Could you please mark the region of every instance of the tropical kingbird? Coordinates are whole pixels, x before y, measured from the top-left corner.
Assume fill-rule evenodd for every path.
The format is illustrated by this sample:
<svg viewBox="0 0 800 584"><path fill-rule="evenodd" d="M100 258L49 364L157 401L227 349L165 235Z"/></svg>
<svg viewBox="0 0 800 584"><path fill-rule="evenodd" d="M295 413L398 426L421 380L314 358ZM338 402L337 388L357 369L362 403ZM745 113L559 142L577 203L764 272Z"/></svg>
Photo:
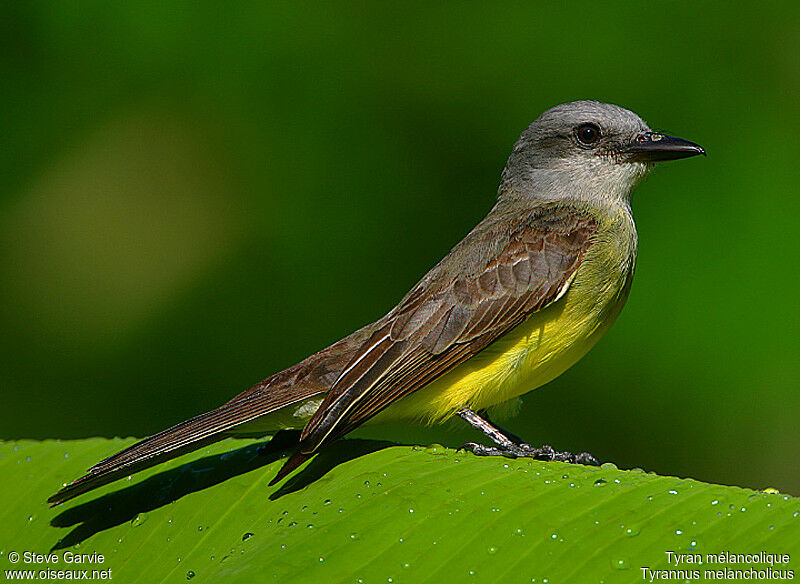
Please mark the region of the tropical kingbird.
<svg viewBox="0 0 800 584"><path fill-rule="evenodd" d="M278 481L325 446L366 422L406 421L436 423L458 415L486 434L497 446L467 445L477 454L523 456L596 464L592 455L555 452L551 447L533 448L491 424L482 412L551 381L582 357L614 322L629 294L637 252L637 236L630 205L632 191L657 162L705 154L699 144L653 132L639 116L621 107L593 101L577 101L548 109L519 136L503 172L496 203L486 217L433 268L386 315L297 364L266 379L218 407L147 438L102 461L48 499L53 505L142 469L232 435L302 427L298 445L271 483Z"/></svg>

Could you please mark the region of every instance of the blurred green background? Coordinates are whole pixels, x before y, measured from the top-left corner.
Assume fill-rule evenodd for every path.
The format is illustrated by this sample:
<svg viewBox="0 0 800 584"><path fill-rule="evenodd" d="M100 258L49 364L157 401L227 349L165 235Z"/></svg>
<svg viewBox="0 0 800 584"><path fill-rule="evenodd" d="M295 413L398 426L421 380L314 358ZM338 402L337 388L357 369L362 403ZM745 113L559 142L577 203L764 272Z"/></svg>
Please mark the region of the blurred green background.
<svg viewBox="0 0 800 584"><path fill-rule="evenodd" d="M214 4L129 2L5 2L0 10L0 123L0 388L0 438L145 435L224 402L240 390L382 315L487 212L493 201L500 172L519 132L543 110L564 101L589 98L617 103L638 112L655 128L704 144L710 156L660 166L637 192L634 202L641 253L631 297L617 324L589 355L557 381L526 396L521 415L506 425L530 441L592 452L619 465L731 484L800 493L800 354L798 144L800 129L800 13L794 2L741 6L705 3L536 4L434 3ZM369 428L359 435L456 445L476 435L457 426L431 429Z"/></svg>

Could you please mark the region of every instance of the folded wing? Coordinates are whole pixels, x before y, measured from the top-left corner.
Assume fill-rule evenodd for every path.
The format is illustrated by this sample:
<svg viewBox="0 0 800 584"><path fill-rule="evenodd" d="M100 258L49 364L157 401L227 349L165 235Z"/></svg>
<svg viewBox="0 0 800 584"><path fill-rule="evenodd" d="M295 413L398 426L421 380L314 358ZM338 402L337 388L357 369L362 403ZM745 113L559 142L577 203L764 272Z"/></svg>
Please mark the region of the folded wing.
<svg viewBox="0 0 800 584"><path fill-rule="evenodd" d="M459 245L468 250L480 247L472 238L480 238L496 245L478 258L464 256L463 249L455 248L450 254L461 254L459 271L451 275L436 268L454 264L446 258L419 283L396 308L385 317L344 368L320 407L304 429L298 449L279 472L273 483L279 480L326 444L349 432L396 401L416 391L471 357L532 314L560 298L567 289L597 230L597 221L576 209L555 205L544 205L513 222L514 229L500 234L501 225L480 226Z"/></svg>

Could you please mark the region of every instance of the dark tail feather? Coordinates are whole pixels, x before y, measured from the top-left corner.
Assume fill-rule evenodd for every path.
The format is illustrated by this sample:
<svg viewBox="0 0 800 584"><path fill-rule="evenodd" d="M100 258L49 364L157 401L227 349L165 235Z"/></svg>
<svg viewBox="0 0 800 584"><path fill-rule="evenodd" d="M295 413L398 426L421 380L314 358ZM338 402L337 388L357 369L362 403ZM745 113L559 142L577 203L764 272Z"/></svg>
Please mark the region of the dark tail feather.
<svg viewBox="0 0 800 584"><path fill-rule="evenodd" d="M83 476L69 483L56 493L48 498L47 502L53 507L80 495L135 473L203 447L209 445L226 438L226 434L222 433L205 439L190 443L170 451L163 452L112 469L95 471L91 469ZM143 444L139 442L130 448ZM112 457L103 462L110 461Z"/></svg>
<svg viewBox="0 0 800 584"><path fill-rule="evenodd" d="M293 400L280 400L274 395L267 396L256 394L238 401L229 402L216 409L197 416L151 436L109 457L90 468L85 475L68 484L47 500L55 506L86 492L142 470L226 438L228 430L245 423L312 396L316 391L308 394L295 394Z"/></svg>

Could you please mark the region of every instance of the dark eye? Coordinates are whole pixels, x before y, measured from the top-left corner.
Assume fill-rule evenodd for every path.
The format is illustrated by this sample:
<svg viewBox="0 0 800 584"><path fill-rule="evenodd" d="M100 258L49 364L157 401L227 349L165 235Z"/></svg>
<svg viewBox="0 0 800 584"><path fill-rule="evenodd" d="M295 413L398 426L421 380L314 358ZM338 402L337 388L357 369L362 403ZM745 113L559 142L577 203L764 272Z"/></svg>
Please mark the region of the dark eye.
<svg viewBox="0 0 800 584"><path fill-rule="evenodd" d="M600 129L598 126L592 123L585 123L577 127L576 134L577 138L582 144L587 145L593 144L599 139L601 134Z"/></svg>

